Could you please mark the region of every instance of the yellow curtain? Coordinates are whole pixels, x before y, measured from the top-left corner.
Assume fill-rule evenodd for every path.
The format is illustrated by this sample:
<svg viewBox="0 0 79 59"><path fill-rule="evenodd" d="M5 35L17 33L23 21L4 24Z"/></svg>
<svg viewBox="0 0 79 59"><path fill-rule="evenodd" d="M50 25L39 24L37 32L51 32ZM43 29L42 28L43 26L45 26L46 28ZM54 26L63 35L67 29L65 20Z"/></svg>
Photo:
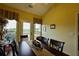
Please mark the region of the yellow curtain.
<svg viewBox="0 0 79 59"><path fill-rule="evenodd" d="M19 14L15 12L9 11L4 9L0 9L0 17L2 18L6 18L11 20L16 19L14 20L18 20L18 18Z"/></svg>
<svg viewBox="0 0 79 59"><path fill-rule="evenodd" d="M33 18L33 23L36 24L34 23L41 24L42 24L42 19L37 18Z"/></svg>

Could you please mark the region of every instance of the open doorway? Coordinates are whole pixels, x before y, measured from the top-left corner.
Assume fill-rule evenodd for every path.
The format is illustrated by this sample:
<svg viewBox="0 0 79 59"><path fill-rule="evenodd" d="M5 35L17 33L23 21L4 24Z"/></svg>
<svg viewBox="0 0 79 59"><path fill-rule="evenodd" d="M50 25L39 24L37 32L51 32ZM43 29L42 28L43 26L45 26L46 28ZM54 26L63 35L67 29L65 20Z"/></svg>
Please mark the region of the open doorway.
<svg viewBox="0 0 79 59"><path fill-rule="evenodd" d="M28 35L28 40L30 40L30 23L27 22L23 22L23 35Z"/></svg>

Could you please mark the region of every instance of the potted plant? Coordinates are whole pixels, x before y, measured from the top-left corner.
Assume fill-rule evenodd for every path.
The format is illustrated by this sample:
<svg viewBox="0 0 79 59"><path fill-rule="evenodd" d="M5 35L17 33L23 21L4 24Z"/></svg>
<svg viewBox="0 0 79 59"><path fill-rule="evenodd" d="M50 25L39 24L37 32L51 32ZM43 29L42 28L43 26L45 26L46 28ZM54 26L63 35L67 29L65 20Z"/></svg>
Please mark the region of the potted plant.
<svg viewBox="0 0 79 59"><path fill-rule="evenodd" d="M2 39L3 34L3 30L6 25L8 22L8 20L4 18L0 17L0 39Z"/></svg>

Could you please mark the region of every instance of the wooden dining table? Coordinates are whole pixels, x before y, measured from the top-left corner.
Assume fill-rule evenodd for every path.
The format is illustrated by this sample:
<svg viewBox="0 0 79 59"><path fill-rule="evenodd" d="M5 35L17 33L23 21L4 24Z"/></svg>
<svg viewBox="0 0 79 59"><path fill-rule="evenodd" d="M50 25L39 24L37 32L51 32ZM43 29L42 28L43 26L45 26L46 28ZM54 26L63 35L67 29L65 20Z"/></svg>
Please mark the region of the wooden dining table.
<svg viewBox="0 0 79 59"><path fill-rule="evenodd" d="M41 49L37 49L32 46L32 42L30 41L22 40L24 41L20 42L19 49L19 56L55 56L53 54L44 48L40 50Z"/></svg>
<svg viewBox="0 0 79 59"><path fill-rule="evenodd" d="M31 40L29 41L27 41L27 43L31 48L33 52L34 52L36 56L56 56L50 52L46 49L45 48L41 49L38 49L34 47Z"/></svg>

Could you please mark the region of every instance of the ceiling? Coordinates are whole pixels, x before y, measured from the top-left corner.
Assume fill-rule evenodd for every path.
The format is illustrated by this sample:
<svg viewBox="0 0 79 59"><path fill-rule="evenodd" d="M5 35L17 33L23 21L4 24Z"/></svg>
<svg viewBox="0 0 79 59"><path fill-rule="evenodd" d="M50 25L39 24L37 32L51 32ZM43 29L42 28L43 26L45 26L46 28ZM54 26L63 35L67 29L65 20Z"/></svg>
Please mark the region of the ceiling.
<svg viewBox="0 0 79 59"><path fill-rule="evenodd" d="M33 14L41 16L49 10L53 4L49 3L5 3L4 5L18 9L24 11L29 12Z"/></svg>

